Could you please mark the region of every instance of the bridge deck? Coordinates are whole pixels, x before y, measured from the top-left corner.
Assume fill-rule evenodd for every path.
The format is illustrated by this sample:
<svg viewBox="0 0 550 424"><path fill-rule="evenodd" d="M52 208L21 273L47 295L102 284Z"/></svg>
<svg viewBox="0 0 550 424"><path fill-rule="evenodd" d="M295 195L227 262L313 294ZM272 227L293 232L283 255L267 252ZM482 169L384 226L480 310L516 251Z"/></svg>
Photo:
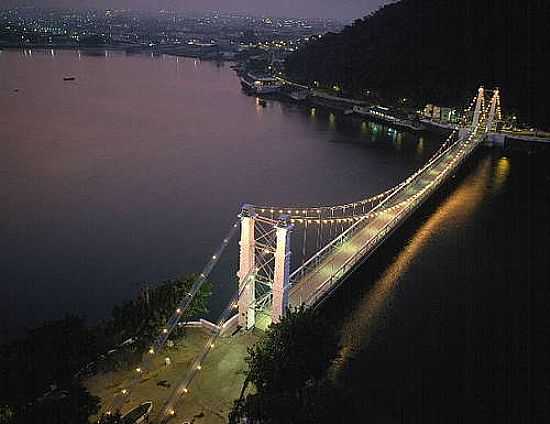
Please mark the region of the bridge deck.
<svg viewBox="0 0 550 424"><path fill-rule="evenodd" d="M289 302L291 306L297 306L302 304L311 305L321 301L344 280L348 272L373 253L380 244L397 228L406 220L408 216L434 192L460 165L465 158L479 145L479 138L475 138L471 141L465 140L458 142L414 180L405 186L389 200L382 211L374 217L366 219L364 224L347 240L319 261L318 265L305 274L291 287L289 295Z"/></svg>

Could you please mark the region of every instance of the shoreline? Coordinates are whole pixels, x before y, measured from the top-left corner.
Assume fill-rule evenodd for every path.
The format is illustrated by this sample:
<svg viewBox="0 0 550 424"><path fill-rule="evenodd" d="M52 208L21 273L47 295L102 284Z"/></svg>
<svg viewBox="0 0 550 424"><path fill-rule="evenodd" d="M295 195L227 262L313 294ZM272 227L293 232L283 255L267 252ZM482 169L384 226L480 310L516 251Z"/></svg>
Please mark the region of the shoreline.
<svg viewBox="0 0 550 424"><path fill-rule="evenodd" d="M3 50L18 50L22 51L35 49L42 50L85 51L93 52L94 51L103 51L124 52L129 55L136 54L142 54L165 55L177 57L197 58L208 61L236 62L235 57L231 58L225 57L221 54L212 55L211 53L205 54L190 51L186 46L171 46L161 47L157 46L153 47L137 45L53 45L45 44L19 45L11 43L6 44L0 43L0 52Z"/></svg>

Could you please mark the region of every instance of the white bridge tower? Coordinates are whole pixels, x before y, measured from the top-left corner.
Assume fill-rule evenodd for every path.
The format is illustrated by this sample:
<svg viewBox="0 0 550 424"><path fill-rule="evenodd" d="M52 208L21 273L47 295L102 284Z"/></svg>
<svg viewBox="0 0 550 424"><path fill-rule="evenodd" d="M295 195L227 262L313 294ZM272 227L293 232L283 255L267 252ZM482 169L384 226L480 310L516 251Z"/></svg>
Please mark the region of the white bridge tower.
<svg viewBox="0 0 550 424"><path fill-rule="evenodd" d="M239 326L245 329L253 328L256 324L256 309L267 311L269 299L271 299L271 323L278 323L288 308L288 298L291 252L290 247L293 227L290 216L282 215L275 219L271 219L257 215L253 206L244 205L240 214L241 226L240 255L240 265L238 274L240 295L238 300Z"/></svg>

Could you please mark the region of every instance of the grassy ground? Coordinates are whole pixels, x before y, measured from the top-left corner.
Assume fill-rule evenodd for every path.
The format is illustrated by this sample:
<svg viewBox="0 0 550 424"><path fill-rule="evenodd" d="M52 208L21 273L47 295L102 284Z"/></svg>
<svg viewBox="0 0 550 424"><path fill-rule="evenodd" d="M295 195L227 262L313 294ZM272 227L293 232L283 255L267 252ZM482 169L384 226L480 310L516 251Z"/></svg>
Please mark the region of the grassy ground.
<svg viewBox="0 0 550 424"><path fill-rule="evenodd" d="M145 375L138 374L135 369L95 375L85 381L85 385L93 395L100 397L102 404L102 413L110 409L120 409L123 414L146 400L154 403L153 417L157 415L178 383L182 379L197 355L208 339L208 332L198 328L190 328L186 336L174 347L156 358L151 371ZM176 416L169 422L177 424L187 421L198 424L224 423L235 399L239 397L244 380L245 360L247 348L255 343L261 333L258 329L253 332L239 333L235 336L219 338L203 365L201 370L189 387L189 391L175 406ZM170 357L171 365L165 366L164 357ZM124 389L129 392L122 395ZM117 400L113 406L113 399Z"/></svg>

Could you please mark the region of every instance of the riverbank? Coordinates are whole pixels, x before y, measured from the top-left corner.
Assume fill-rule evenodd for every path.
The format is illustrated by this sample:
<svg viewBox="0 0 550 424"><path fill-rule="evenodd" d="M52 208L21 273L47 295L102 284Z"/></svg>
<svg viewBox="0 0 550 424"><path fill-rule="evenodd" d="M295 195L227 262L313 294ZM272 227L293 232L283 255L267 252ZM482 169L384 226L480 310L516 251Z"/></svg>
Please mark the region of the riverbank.
<svg viewBox="0 0 550 424"><path fill-rule="evenodd" d="M403 108L398 105L394 105L390 107L381 106L372 101L342 96L327 90L322 90L293 82L283 77L277 77L283 84L283 88L278 94L270 94L269 98L290 102L297 102L312 107L320 107L332 111L337 111L348 117L358 117L369 121L378 122L390 127L402 130L416 132L427 130L437 132L459 130L459 125L427 119L420 113L410 108ZM491 134L489 142L493 144L503 145L509 142L519 142L550 143L550 132L534 129L526 130L518 129L516 130L501 130ZM293 96L293 88L307 93L302 100L297 101Z"/></svg>
<svg viewBox="0 0 550 424"><path fill-rule="evenodd" d="M125 43L104 45L105 44L87 44L83 45L74 43L60 44L39 43L21 44L0 42L0 50L30 50L34 49L47 50L67 50L89 52L102 52L106 51L121 52L125 52L128 54L139 54L168 55L178 57L198 58L204 60L234 61L237 56L235 53L213 51L197 45L150 46Z"/></svg>
<svg viewBox="0 0 550 424"><path fill-rule="evenodd" d="M261 334L259 330L237 334L237 335L218 338L215 348L211 351L194 380L191 389L176 402L174 409L176 419L204 424L219 424L227 422L227 417L233 405L233 401L238 399L244 382L245 376L247 349L255 344ZM130 368L107 373L98 374L84 380L84 384L91 394L101 399L101 409L94 418L96 419L108 410L115 396L119 396L125 388L124 401L120 409L123 414L141 403L148 401L153 401L153 417L159 417L166 402L187 372L211 334L203 328L191 328L186 331L186 336L166 351L155 360L153 370L136 383L132 384L135 378L135 370ZM168 366L165 358L170 358Z"/></svg>
<svg viewBox="0 0 550 424"><path fill-rule="evenodd" d="M66 422L81 422L70 414L95 413L101 409L96 398L88 393L82 383L95 376L116 374L122 370L127 371L135 368L141 362L144 352L159 334L168 317L172 315L183 296L190 291L194 276L163 282L154 286L149 285L133 299L113 308L112 317L94 325L87 325L83 318L69 316L62 320L48 322L30 331L25 338L21 338L0 346L0 373L3 377L0 386L0 407L4 404L15 413L14 423L25 423L36 415L45 415L45 422L59 412L68 417ZM197 293L184 318L206 314L206 303L211 291L208 283ZM177 327L172 333L168 346L186 340L186 335L210 327L199 322L196 328ZM64 399L78 396L76 411L74 404L66 405ZM77 395L82 391L86 395Z"/></svg>

